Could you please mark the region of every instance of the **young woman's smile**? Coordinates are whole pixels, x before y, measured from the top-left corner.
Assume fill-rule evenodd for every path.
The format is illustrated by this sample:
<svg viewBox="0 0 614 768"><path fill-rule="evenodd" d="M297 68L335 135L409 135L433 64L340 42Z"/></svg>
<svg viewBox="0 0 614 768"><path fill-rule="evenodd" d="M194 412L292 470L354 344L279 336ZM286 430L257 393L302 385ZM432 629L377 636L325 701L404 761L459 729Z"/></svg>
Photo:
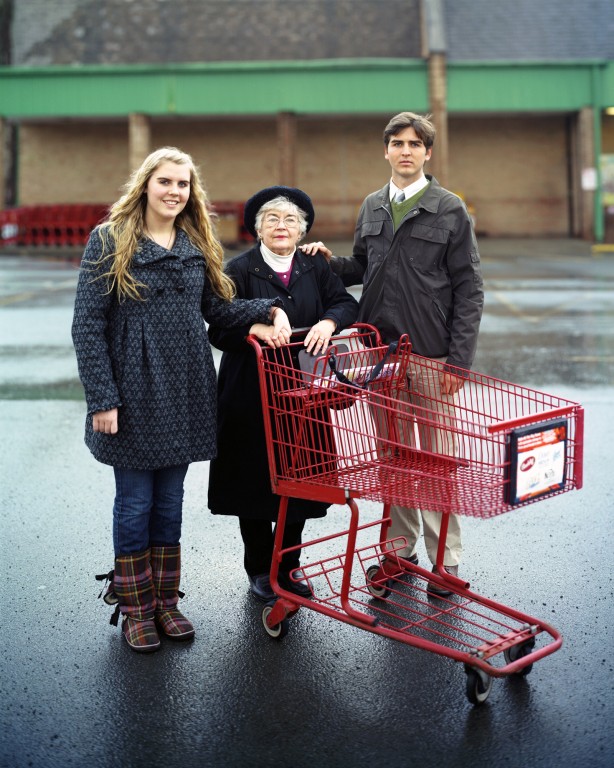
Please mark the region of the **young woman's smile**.
<svg viewBox="0 0 614 768"><path fill-rule="evenodd" d="M148 218L151 216L161 222L177 216L183 209L188 201L190 193L190 171L189 167L169 162L163 162L150 178L147 184L146 190L148 209Z"/></svg>

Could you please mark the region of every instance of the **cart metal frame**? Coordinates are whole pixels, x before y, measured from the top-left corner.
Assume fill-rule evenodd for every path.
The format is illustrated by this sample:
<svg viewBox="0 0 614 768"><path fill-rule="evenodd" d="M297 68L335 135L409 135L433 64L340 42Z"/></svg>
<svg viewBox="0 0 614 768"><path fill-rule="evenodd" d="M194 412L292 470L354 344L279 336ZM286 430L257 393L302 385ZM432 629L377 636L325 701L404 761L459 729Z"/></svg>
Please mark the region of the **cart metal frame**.
<svg viewBox="0 0 614 768"><path fill-rule="evenodd" d="M268 635L281 640L288 632L290 618L303 607L369 631L464 663L467 699L474 704L483 704L490 692L493 678L528 674L534 663L561 648L562 638L557 630L541 620L471 591L469 582L449 574L442 568L449 518L452 513L488 518L582 486L583 446L583 408L577 403L475 372L463 371L413 354L406 336L393 345L384 345L376 328L362 324L353 326L306 369L298 364L302 340L279 349L264 347L253 336L248 339L256 351L272 490L281 497L270 580L277 599L263 607L262 623ZM307 579L313 595L306 599L282 588L278 580L279 564L286 551L281 546L289 501L294 496L348 507L349 523L342 531L302 543L302 573L290 577ZM404 538L388 539L391 504L415 508L426 508L442 513L436 572L425 569L398 555L408 545ZM560 475L535 490L512 490L519 467L513 435L546 436L543 457L538 446L525 466L555 455ZM467 381L445 417L435 394L417 396L412 384L418 372L440 377L446 370L464 376ZM383 503L382 518L361 524L357 498ZM452 450L426 444L432 429L449 435ZM448 597L432 595L427 589L430 582L444 586L453 593Z"/></svg>

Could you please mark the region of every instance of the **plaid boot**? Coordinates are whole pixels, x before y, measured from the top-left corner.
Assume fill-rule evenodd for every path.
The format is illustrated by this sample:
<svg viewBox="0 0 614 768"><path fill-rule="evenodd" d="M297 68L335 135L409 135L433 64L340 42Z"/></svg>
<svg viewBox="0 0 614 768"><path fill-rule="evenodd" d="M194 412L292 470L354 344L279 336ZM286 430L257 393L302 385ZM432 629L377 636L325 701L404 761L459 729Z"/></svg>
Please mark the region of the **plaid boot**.
<svg viewBox="0 0 614 768"><path fill-rule="evenodd" d="M179 597L184 595L179 590L181 566L180 561L180 546L151 546L151 561L153 580L157 602L155 613L155 620L159 628L170 638L176 640L188 640L193 638L195 633L193 625L177 608Z"/></svg>
<svg viewBox="0 0 614 768"><path fill-rule="evenodd" d="M114 577L114 570L112 570L105 574L100 574L95 576L96 581L105 581L105 582L97 598L103 597L104 602L110 605L117 605L118 601L117 595L115 594L113 581Z"/></svg>
<svg viewBox="0 0 614 768"><path fill-rule="evenodd" d="M152 573L150 563L150 551L139 553L116 556L113 583L114 591L118 599L118 606L123 616L122 631L127 642L132 649L139 652L151 652L160 648L160 640L154 622L154 615L156 600L152 580Z"/></svg>

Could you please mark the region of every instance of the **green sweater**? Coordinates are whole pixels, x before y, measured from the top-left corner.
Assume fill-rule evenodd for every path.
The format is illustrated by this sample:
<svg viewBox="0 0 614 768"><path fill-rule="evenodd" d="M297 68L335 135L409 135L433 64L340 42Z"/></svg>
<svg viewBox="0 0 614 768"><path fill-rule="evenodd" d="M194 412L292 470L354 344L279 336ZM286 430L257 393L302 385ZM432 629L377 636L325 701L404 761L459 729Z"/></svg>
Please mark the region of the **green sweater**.
<svg viewBox="0 0 614 768"><path fill-rule="evenodd" d="M407 214L423 195L429 187L430 183L413 196L399 203L391 201L391 207L394 229L396 230L406 214Z"/></svg>

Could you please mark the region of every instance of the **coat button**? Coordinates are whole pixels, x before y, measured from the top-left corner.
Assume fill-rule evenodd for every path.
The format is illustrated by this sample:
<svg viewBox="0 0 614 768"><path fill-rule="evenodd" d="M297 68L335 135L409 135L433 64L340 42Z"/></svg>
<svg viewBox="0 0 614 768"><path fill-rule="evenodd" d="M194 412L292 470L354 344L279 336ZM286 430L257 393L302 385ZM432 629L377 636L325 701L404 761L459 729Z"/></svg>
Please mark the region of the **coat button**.
<svg viewBox="0 0 614 768"><path fill-rule="evenodd" d="M185 290L185 286L182 284L181 284L176 287L176 291L179 293L183 293Z"/></svg>

